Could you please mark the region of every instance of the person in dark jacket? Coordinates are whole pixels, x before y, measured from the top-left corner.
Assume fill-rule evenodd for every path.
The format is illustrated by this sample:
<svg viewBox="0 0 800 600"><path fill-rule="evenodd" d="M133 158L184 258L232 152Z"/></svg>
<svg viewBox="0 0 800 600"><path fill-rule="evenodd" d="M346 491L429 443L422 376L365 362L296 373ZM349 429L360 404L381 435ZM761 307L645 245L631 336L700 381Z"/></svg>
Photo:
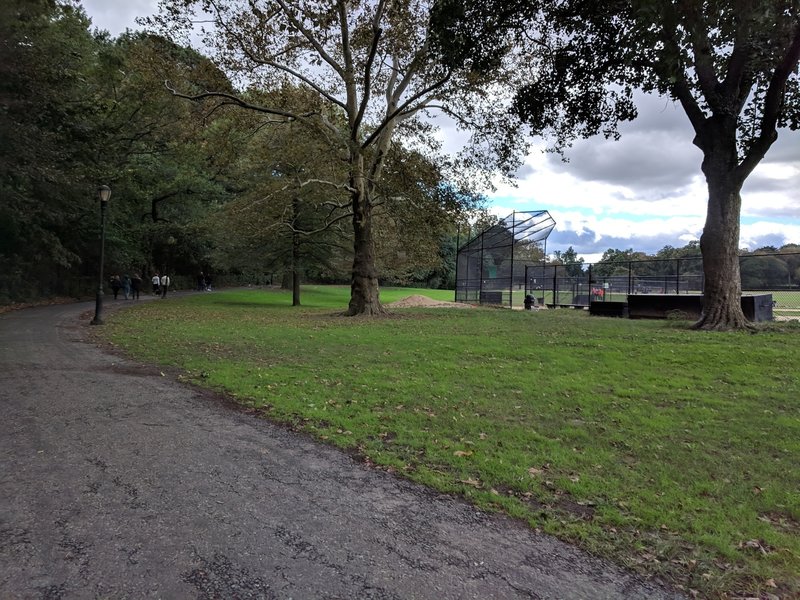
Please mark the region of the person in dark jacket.
<svg viewBox="0 0 800 600"><path fill-rule="evenodd" d="M131 289L132 299L137 300L140 298L140 291L142 283L142 278L138 273L134 273L133 277L131 279Z"/></svg>
<svg viewBox="0 0 800 600"><path fill-rule="evenodd" d="M118 294L122 286L122 283L119 275L114 275L111 279L110 283L113 294L115 301L118 297Z"/></svg>

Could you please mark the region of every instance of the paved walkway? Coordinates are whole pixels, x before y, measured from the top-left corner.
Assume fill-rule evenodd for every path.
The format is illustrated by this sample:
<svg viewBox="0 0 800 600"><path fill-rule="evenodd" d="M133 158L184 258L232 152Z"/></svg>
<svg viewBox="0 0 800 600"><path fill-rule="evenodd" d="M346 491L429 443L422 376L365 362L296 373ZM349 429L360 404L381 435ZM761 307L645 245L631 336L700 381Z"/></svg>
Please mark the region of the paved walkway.
<svg viewBox="0 0 800 600"><path fill-rule="evenodd" d="M85 340L93 303L25 309L0 316L0 598L224 598L433 598L678 599L678 595L504 518L481 513L465 503L357 463L343 453L231 408L214 395L180 384L156 369L110 355Z"/></svg>

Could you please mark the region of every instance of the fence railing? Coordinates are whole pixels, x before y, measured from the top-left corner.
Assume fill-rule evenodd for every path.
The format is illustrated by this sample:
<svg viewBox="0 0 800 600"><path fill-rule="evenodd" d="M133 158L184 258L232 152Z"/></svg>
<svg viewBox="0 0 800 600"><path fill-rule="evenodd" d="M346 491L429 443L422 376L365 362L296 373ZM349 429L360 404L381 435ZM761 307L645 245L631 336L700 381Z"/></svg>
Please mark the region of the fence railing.
<svg viewBox="0 0 800 600"><path fill-rule="evenodd" d="M524 281L512 280L501 296L494 295L487 299L489 303L521 307L525 295L530 294L542 305L565 307L588 307L591 301L625 301L630 294L702 294L704 290L704 279L701 256L684 258L585 264L530 264L525 267ZM800 252L784 253L750 254L739 257L743 293L771 293L774 301L773 315L777 318L800 318ZM486 289L476 291L475 298L486 297ZM491 285L496 291L500 286ZM492 302L499 298L503 302Z"/></svg>

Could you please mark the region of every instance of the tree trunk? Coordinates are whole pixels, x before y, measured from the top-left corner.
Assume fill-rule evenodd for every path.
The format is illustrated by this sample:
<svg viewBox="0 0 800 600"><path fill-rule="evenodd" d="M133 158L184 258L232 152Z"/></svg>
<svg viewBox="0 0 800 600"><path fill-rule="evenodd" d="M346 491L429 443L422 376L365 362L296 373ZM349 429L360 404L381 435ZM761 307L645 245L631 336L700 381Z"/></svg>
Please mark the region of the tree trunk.
<svg viewBox="0 0 800 600"><path fill-rule="evenodd" d="M292 306L300 306L300 255L301 237L298 231L300 215L300 200L299 196L294 196L292 200L292 238L291 261L291 278L292 300Z"/></svg>
<svg viewBox="0 0 800 600"><path fill-rule="evenodd" d="M300 264L300 234L296 232L293 233L292 248L292 265L291 269L292 273L292 306L300 306L300 276L299 272Z"/></svg>
<svg viewBox="0 0 800 600"><path fill-rule="evenodd" d="M353 192L354 259L352 271L351 286L351 297L347 313L348 316L365 315L382 315L386 312L379 300L379 289L377 272L375 266L375 249L372 236L371 219L371 206L363 188Z"/></svg>
<svg viewBox="0 0 800 600"><path fill-rule="evenodd" d="M740 194L741 184L737 183L731 170L711 167L707 159L704 164L709 193L706 223L700 241L705 279L703 313L699 321L693 325L694 329L715 330L748 329L753 326L745 317L741 307L741 281L738 251L740 224L741 198Z"/></svg>

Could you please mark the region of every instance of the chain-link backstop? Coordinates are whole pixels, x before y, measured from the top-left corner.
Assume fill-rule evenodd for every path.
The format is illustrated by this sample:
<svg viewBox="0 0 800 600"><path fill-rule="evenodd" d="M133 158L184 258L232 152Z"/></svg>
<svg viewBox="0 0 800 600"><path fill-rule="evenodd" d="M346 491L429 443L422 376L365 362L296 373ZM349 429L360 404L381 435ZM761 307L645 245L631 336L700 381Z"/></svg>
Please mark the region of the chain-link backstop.
<svg viewBox="0 0 800 600"><path fill-rule="evenodd" d="M518 296L516 303L521 304L526 285L526 266L543 262L546 255L546 240L555 226L555 221L546 210L515 212L469 238L458 250L456 280L456 301L463 302L502 305L513 307L515 303L514 294Z"/></svg>

